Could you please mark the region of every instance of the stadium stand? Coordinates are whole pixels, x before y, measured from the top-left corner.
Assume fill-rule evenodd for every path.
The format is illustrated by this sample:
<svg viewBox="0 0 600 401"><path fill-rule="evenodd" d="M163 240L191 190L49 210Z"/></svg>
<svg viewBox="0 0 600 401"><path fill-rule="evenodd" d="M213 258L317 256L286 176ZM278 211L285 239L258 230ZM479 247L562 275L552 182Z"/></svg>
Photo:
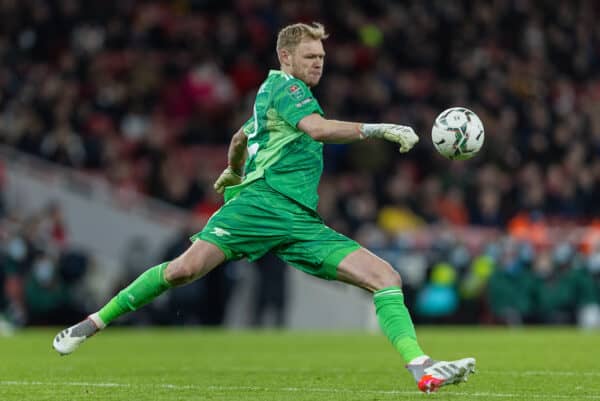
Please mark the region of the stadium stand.
<svg viewBox="0 0 600 401"><path fill-rule="evenodd" d="M413 151L400 157L394 148L383 143L327 146L320 212L331 227L353 236L389 259L406 277L408 304L417 305L415 321L512 324L535 323L576 323L600 326L597 309L600 301L600 121L600 34L596 22L600 9L594 1L527 2L428 2L254 1L162 1L98 2L21 0L0 2L0 142L8 147L103 180L123 193L148 195L201 217L209 216L222 202L212 191L212 182L225 163L225 147L232 133L247 119L256 89L270 68L277 68L273 42L279 27L294 21L322 21L333 36L326 43L326 77L315 91L328 117L357 121L389 121L412 125L423 139ZM68 232L60 223L60 205L54 205L31 216L15 219L19 211L2 209L2 301L17 324L58 323L49 312L34 308L32 293L40 294L49 271L48 255L65 263L60 287L84 272L85 255L70 252ZM437 112L454 105L468 105L481 117L486 128L486 142L479 156L467 162L449 162L434 153L428 135ZM65 313L79 313L64 295L48 294ZM510 289L518 285L523 299L516 299ZM447 300L438 309L430 298ZM42 241L41 252L32 244Z"/></svg>

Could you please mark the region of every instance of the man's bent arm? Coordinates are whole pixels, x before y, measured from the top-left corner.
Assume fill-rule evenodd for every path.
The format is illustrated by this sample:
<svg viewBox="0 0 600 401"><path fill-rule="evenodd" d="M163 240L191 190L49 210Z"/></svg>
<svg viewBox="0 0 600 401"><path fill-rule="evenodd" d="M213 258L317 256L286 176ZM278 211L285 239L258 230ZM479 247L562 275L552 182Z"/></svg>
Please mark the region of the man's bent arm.
<svg viewBox="0 0 600 401"><path fill-rule="evenodd" d="M228 151L228 164L231 169L238 175L243 176L244 171L243 171L246 158L247 154L246 150L247 144L247 138L242 129L239 129L233 136L230 143Z"/></svg>

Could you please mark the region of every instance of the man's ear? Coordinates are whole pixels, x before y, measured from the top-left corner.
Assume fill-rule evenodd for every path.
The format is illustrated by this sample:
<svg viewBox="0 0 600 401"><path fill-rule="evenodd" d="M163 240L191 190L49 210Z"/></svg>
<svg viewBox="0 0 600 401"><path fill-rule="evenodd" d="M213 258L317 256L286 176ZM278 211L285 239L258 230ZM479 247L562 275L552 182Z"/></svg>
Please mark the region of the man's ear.
<svg viewBox="0 0 600 401"><path fill-rule="evenodd" d="M278 51L278 57L281 65L288 66L292 65L291 64L291 52L287 49L283 48Z"/></svg>

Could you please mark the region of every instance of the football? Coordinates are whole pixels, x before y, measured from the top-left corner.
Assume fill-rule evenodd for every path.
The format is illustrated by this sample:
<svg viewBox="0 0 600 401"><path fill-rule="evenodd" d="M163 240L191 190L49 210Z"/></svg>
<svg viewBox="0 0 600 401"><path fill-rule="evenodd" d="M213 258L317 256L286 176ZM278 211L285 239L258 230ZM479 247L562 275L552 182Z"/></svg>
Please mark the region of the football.
<svg viewBox="0 0 600 401"><path fill-rule="evenodd" d="M436 118L432 128L432 141L437 151L446 158L453 160L464 160L472 158L482 147L484 140L484 128L482 123L478 116L472 111L463 107L454 107L445 110L439 114Z"/></svg>

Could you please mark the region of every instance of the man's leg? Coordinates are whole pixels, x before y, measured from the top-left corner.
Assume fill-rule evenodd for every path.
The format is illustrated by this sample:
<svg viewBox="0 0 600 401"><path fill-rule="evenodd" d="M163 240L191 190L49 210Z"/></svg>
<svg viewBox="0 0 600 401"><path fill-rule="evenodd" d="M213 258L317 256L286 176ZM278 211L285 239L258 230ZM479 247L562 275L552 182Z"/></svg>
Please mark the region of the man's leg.
<svg viewBox="0 0 600 401"><path fill-rule="evenodd" d="M91 315L85 320L58 333L54 339L53 346L58 352L64 355L71 353L86 339L105 327L117 318L129 312L134 311L153 300L171 287L187 284L205 275L225 260L225 256L221 250L213 244L202 240L196 240L181 256L170 262L166 262L148 269L97 312Z"/></svg>
<svg viewBox="0 0 600 401"><path fill-rule="evenodd" d="M407 368L416 380L420 390L428 392L435 391L440 387L447 384L455 384L466 380L468 375L474 371L475 359L469 358L447 362L443 361L435 362L422 351L417 341L416 334L410 315L404 303L400 276L390 264L365 249L361 248L347 255L339 264L337 268L337 279L357 286L372 292L376 309L376 313L382 330L407 363Z"/></svg>
<svg viewBox="0 0 600 401"><path fill-rule="evenodd" d="M337 273L338 280L349 283L373 292L377 316L382 330L402 356L407 364L420 357L427 357L418 344L414 327L409 312L404 304L404 300L401 288L401 279L399 274L385 261L365 249L361 248L345 257L338 266Z"/></svg>

